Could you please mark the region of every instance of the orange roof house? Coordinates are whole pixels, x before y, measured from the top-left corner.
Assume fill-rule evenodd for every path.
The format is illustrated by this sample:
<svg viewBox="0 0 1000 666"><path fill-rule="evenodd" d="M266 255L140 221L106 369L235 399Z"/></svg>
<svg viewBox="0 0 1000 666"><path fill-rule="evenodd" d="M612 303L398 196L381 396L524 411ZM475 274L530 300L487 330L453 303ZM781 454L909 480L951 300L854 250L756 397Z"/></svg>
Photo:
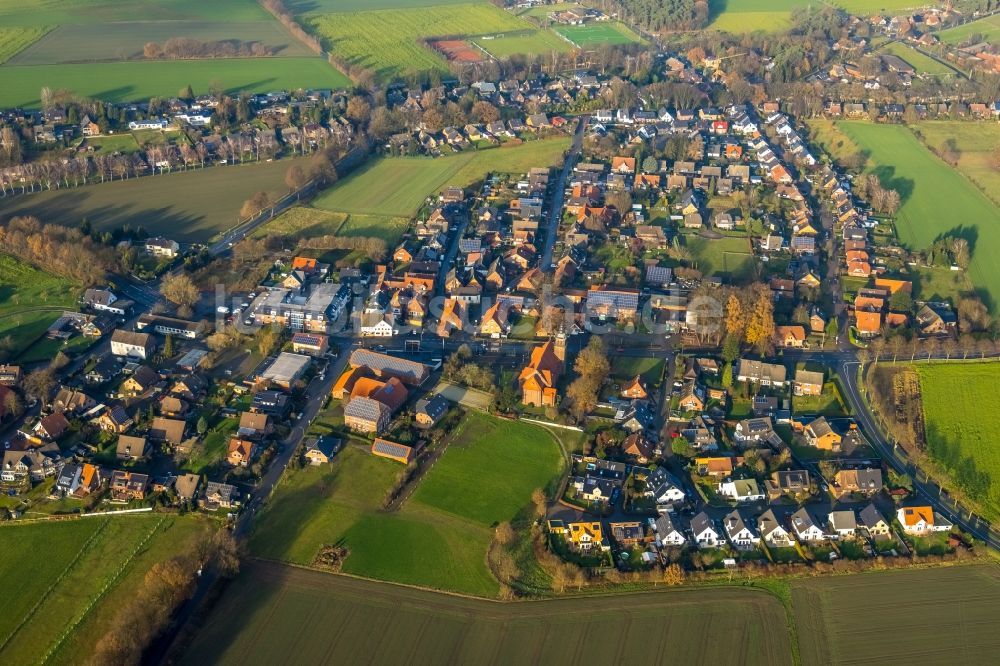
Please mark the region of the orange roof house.
<svg viewBox="0 0 1000 666"><path fill-rule="evenodd" d="M855 299L854 305L856 309L861 310L876 311L880 311L884 309L885 301L880 297L858 294Z"/></svg>
<svg viewBox="0 0 1000 666"><path fill-rule="evenodd" d="M629 399L644 399L648 398L648 392L642 383L640 374L635 377L621 388L621 397Z"/></svg>
<svg viewBox="0 0 1000 666"><path fill-rule="evenodd" d="M912 282L908 281L885 278L875 278L875 287L887 289L891 295L901 291L907 294L912 294Z"/></svg>
<svg viewBox="0 0 1000 666"><path fill-rule="evenodd" d="M617 156L612 159L611 170L618 173L635 173L636 169L636 161L634 157L623 157Z"/></svg>
<svg viewBox="0 0 1000 666"><path fill-rule="evenodd" d="M657 188L661 186L661 176L658 174L651 174L641 173L636 176L634 187L640 187L645 186Z"/></svg>
<svg viewBox="0 0 1000 666"><path fill-rule="evenodd" d="M806 338L806 332L803 326L795 325L790 326L775 326L775 342L777 347L788 347L799 348L804 345Z"/></svg>
<svg viewBox="0 0 1000 666"><path fill-rule="evenodd" d="M720 456L718 457L709 457L695 458L695 463L698 473L703 476L726 476L731 475L736 466L740 465L743 461L742 457L736 457Z"/></svg>
<svg viewBox="0 0 1000 666"><path fill-rule="evenodd" d="M340 377L335 384L332 390L333 397L337 399L342 399L346 396L351 394L356 383L361 378L369 376L368 369L362 366L347 369Z"/></svg>
<svg viewBox="0 0 1000 666"><path fill-rule="evenodd" d="M255 446L254 442L240 438L233 438L229 441L227 460L230 465L235 466L247 466L255 454Z"/></svg>
<svg viewBox="0 0 1000 666"><path fill-rule="evenodd" d="M447 298L444 304L443 309L437 329L437 333L439 337L449 337L453 331L461 331L463 328L463 323L466 313L466 307L464 302L455 298Z"/></svg>
<svg viewBox="0 0 1000 666"><path fill-rule="evenodd" d="M506 334L509 329L508 306L504 301L497 301L483 314L480 329L480 334L484 336L497 337Z"/></svg>
<svg viewBox="0 0 1000 666"><path fill-rule="evenodd" d="M895 328L902 326L906 326L908 322L908 315L904 313L898 313L890 312L886 314L885 322L887 326Z"/></svg>
<svg viewBox="0 0 1000 666"><path fill-rule="evenodd" d="M313 258L297 256L293 260L291 268L293 271L298 270L302 270L308 273L315 271L319 268L319 263L317 259Z"/></svg>
<svg viewBox="0 0 1000 666"><path fill-rule="evenodd" d="M522 402L529 405L542 406L556 406L557 392L556 385L563 368L563 360L560 345L558 349L553 341L548 341L532 351L530 362L521 372L518 379L518 383L522 394Z"/></svg>
<svg viewBox="0 0 1000 666"><path fill-rule="evenodd" d="M870 312L859 310L855 311L856 325L859 332L863 335L869 336L879 334L882 324L882 317L880 312Z"/></svg>
<svg viewBox="0 0 1000 666"><path fill-rule="evenodd" d="M869 263L865 261L849 261L847 267L848 276L857 277L869 277L871 274L871 267Z"/></svg>

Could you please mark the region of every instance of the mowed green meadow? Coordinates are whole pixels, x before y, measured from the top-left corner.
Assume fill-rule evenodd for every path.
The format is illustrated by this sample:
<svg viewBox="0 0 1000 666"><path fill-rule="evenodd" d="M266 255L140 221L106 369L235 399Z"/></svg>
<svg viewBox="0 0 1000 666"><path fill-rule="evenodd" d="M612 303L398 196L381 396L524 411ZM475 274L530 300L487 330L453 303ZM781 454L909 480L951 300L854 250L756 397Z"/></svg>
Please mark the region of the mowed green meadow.
<svg viewBox="0 0 1000 666"><path fill-rule="evenodd" d="M287 193L283 177L295 160L278 161L213 167L90 185L78 188L55 190L0 199L0 224L13 216L34 215L43 222L77 226L87 219L96 230L112 229L127 224L133 227L143 227L150 235L165 235L180 242L206 242L217 233L236 225L241 204L258 191L266 191L276 198Z"/></svg>
<svg viewBox="0 0 1000 666"><path fill-rule="evenodd" d="M553 28L556 32L566 37L579 47L584 49L607 45L619 45L640 43L644 41L633 31L621 22L609 22L592 23L580 26L562 26Z"/></svg>
<svg viewBox="0 0 1000 666"><path fill-rule="evenodd" d="M568 136L482 150L468 150L459 154L436 158L424 157L389 157L374 161L349 176L315 199L312 206L325 210L366 215L412 218L428 196L435 195L446 186L466 187L482 179L488 173L523 173L534 167L543 167L555 165L571 143Z"/></svg>
<svg viewBox="0 0 1000 666"><path fill-rule="evenodd" d="M63 308L75 309L80 286L67 280L42 271L12 256L0 253L0 358L6 357L14 359L45 333L46 329L60 315Z"/></svg>
<svg viewBox="0 0 1000 666"><path fill-rule="evenodd" d="M46 29L42 27L0 27L0 64L3 64L27 47L41 38L45 34Z"/></svg>
<svg viewBox="0 0 1000 666"><path fill-rule="evenodd" d="M232 94L244 91L263 91L275 89L347 88L351 85L346 76L318 57L298 57L294 58L248 58L162 61L133 61L98 63L24 66L6 65L0 67L0 107L20 106L37 107L40 103L40 89L46 86L54 90L67 90L76 94L112 102L144 100L154 96L173 96L190 84L196 94L204 94L216 87Z"/></svg>
<svg viewBox="0 0 1000 666"><path fill-rule="evenodd" d="M943 363L921 364L915 366L920 378L921 393L928 449L938 462L951 474L967 459L971 460L976 471L989 477L988 491L974 498L980 504L987 519L1000 518L1000 449L997 445L996 434L1000 426L1000 414L983 406L990 403L1000 379L1000 362L980 363Z"/></svg>
<svg viewBox="0 0 1000 666"><path fill-rule="evenodd" d="M785 613L778 599L760 591L732 588L664 590L660 592L502 604L303 570L277 564L252 562L242 571L200 629L180 661L184 664L271 664L275 663L352 664L364 661L382 664L528 664L575 665L584 660L594 664L711 663L780 666L793 663ZM395 550L406 550L408 544L397 544ZM428 561L425 566L442 566Z"/></svg>
<svg viewBox="0 0 1000 666"><path fill-rule="evenodd" d="M150 567L156 562L170 557L205 536L209 523L201 518L146 514L108 518L92 518L22 525L11 524L0 528L0 583L4 590L4 612L0 614L0 662L8 664L48 663L79 664L81 655L90 654L121 605L132 596Z"/></svg>
<svg viewBox="0 0 1000 666"><path fill-rule="evenodd" d="M993 15L955 27L934 33L941 41L950 44L959 44L966 41L974 35L981 35L983 41L994 42L1000 37L1000 15Z"/></svg>
<svg viewBox="0 0 1000 666"><path fill-rule="evenodd" d="M1000 209L963 175L936 157L904 126L840 120L836 125L852 142L869 155L869 170L878 175L883 186L899 191L903 203L897 215L896 224L900 240L909 247L917 249L928 247L940 236L960 236L967 239L972 249L972 257L968 273L972 284L985 292L993 306L1000 302Z"/></svg>
<svg viewBox="0 0 1000 666"><path fill-rule="evenodd" d="M1 0L0 5L0 24L7 26L45 26L108 23L124 21L228 21L256 21L269 19L270 15L255 0L170 0L166 2L162 0Z"/></svg>
<svg viewBox="0 0 1000 666"><path fill-rule="evenodd" d="M791 583L801 662L806 666L854 664L935 664L948 663L981 664L995 663L1000 644L1000 634L995 629L1000 623L1000 569L994 564L915 570L899 570L849 575L798 579Z"/></svg>
<svg viewBox="0 0 1000 666"><path fill-rule="evenodd" d="M532 489L554 483L561 471L561 457L556 443L548 432L528 424L504 421L479 414L470 414L462 421L446 451L420 481L415 493L397 510L389 513L380 508L386 492L403 470L401 464L372 456L364 446L348 445L329 466L313 467L287 474L266 509L258 516L250 543L251 552L258 557L310 566L323 544L343 543L351 552L342 569L348 574L493 598L499 589L484 560L496 522L514 519L523 507L529 506Z"/></svg>
<svg viewBox="0 0 1000 666"><path fill-rule="evenodd" d="M738 34L757 31L775 32L787 29L791 24L791 9L802 4L802 0L710 0L710 18L709 28Z"/></svg>
<svg viewBox="0 0 1000 666"><path fill-rule="evenodd" d="M952 74L956 72L946 65L918 51L909 45L898 42L891 42L882 49L885 52L895 55L914 67L918 74L927 74L937 76Z"/></svg>

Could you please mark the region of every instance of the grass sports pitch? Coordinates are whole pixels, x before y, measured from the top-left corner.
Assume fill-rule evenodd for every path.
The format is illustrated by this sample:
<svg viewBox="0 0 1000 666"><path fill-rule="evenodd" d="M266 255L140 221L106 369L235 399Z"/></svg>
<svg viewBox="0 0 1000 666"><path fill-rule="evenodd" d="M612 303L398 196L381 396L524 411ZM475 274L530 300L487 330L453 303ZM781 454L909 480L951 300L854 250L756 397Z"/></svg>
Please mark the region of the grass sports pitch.
<svg viewBox="0 0 1000 666"><path fill-rule="evenodd" d="M600 23L592 23L581 26L570 26L558 27L554 30L569 39L580 48L585 49L592 48L603 45L617 45L641 43L641 38L625 25L619 22L604 22Z"/></svg>
<svg viewBox="0 0 1000 666"><path fill-rule="evenodd" d="M254 562L246 565L181 659L181 664L233 664L295 662L317 664L342 664L370 660L374 663L453 664L579 664L582 656L594 663L647 663L668 652L675 663L727 663L780 665L791 664L791 649L784 610L778 600L762 592L742 589L702 589L501 604L290 568L278 564ZM441 562L422 562L423 567L440 567Z"/></svg>

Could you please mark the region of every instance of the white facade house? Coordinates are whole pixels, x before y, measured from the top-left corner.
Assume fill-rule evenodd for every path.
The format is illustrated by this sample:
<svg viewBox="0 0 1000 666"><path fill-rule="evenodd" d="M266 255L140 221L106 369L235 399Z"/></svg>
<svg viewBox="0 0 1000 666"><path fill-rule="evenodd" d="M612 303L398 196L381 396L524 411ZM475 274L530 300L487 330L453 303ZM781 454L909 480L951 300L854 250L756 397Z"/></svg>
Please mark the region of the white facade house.
<svg viewBox="0 0 1000 666"><path fill-rule="evenodd" d="M727 537L735 549L739 550L753 550L759 546L761 539L758 533L743 518L738 511L734 510L728 514L723 518L723 524Z"/></svg>
<svg viewBox="0 0 1000 666"><path fill-rule="evenodd" d="M763 501L765 496L756 480L752 479L739 479L722 482L718 486L718 493L723 496L741 502L746 502Z"/></svg>
<svg viewBox="0 0 1000 666"><path fill-rule="evenodd" d="M674 519L669 514L665 514L656 519L648 518L651 526L656 535L656 542L661 547L680 547L685 545L687 540L684 534L675 523Z"/></svg>
<svg viewBox="0 0 1000 666"><path fill-rule="evenodd" d="M691 523L691 529L695 542L699 548L714 548L720 546L723 541L723 536L716 527L714 521L703 511L692 518Z"/></svg>
<svg viewBox="0 0 1000 666"><path fill-rule="evenodd" d="M768 546L782 548L794 547L795 540L789 531L785 529L781 523L777 518L773 510L768 510L759 516L757 520L758 531L762 539Z"/></svg>
<svg viewBox="0 0 1000 666"><path fill-rule="evenodd" d="M798 540L805 542L818 542L826 540L826 534L813 517L805 508L801 508L791 516L791 525Z"/></svg>

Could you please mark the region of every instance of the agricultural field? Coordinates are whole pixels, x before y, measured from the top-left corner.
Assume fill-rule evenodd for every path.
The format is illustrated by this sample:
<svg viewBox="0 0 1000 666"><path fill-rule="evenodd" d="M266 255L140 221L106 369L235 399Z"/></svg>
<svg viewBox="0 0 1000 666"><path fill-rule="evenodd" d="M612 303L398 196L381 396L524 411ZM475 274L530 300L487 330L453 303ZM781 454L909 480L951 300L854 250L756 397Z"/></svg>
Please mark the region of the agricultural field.
<svg viewBox="0 0 1000 666"><path fill-rule="evenodd" d="M270 235L278 235L292 239L317 237L327 235L335 235L341 228L349 216L344 213L335 213L306 206L295 206L269 221L254 231L253 237L264 237Z"/></svg>
<svg viewBox="0 0 1000 666"><path fill-rule="evenodd" d="M172 38L186 38L204 42L235 40L246 43L256 42L273 50L276 56L289 56L308 57L314 55L306 46L294 38L275 19L252 22L206 21L145 21L98 24L74 24L57 27L9 60L11 65L38 65L142 59L144 45L149 42L163 43Z"/></svg>
<svg viewBox="0 0 1000 666"><path fill-rule="evenodd" d="M979 477L984 490L976 493L975 500L982 505L984 515L988 520L1000 516L1000 452L995 445L995 434L1000 424L1000 415L993 410L983 410L984 396L994 395L1000 376L1000 364L993 362L981 363L945 363L919 364L915 366L919 377L928 453L951 475L965 482L970 467Z"/></svg>
<svg viewBox="0 0 1000 666"><path fill-rule="evenodd" d="M67 280L42 271L9 255L0 254L0 357L15 358L40 337L65 308L75 309L79 286Z"/></svg>
<svg viewBox="0 0 1000 666"><path fill-rule="evenodd" d="M79 188L48 191L0 200L0 223L16 215L34 215L44 222L76 226L86 219L98 230L111 229L127 224L143 228L151 235L163 234L182 242L204 242L236 223L241 204L257 191L267 191L276 197L287 194L283 176L293 160L279 160L274 162L214 167L91 185Z"/></svg>
<svg viewBox="0 0 1000 666"><path fill-rule="evenodd" d="M932 58L901 42L891 42L881 50L887 53L895 55L902 59L915 68L917 74L926 74L936 76L951 74L956 73L953 69L946 65Z"/></svg>
<svg viewBox="0 0 1000 666"><path fill-rule="evenodd" d="M804 666L867 663L992 663L1000 646L1000 635L994 629L1000 622L1000 606L996 602L1000 589L1000 571L997 566L985 564L921 570L903 570L796 580L791 585L801 659Z"/></svg>
<svg viewBox="0 0 1000 666"><path fill-rule="evenodd" d="M1000 39L1000 15L993 15L941 31L934 33L942 42L949 44L960 44L967 41L975 35L980 35L980 41L994 42Z"/></svg>
<svg viewBox="0 0 1000 666"><path fill-rule="evenodd" d="M89 654L120 606L140 583L151 565L180 551L202 536L210 523L200 518L147 514L136 516L80 519L61 522L5 526L0 531L0 581L5 591L5 611L0 618L0 661L11 664L46 662L60 664L79 663L80 654Z"/></svg>
<svg viewBox="0 0 1000 666"><path fill-rule="evenodd" d="M421 41L438 36L473 37L506 33L538 33L536 28L509 13L488 4L457 4L416 8L401 8L371 11L356 11L305 17L304 22L324 40L328 49L341 60L374 71L379 78L386 79L434 70L447 72L446 61ZM541 47L543 40L531 41L525 37L519 37L523 44ZM551 49L546 45L544 53Z"/></svg>
<svg viewBox="0 0 1000 666"><path fill-rule="evenodd" d="M470 150L459 154L439 158L417 157L395 157L379 159L358 170L315 199L312 206L323 210L388 218L409 218L415 215L428 196L436 195L444 187L453 185L464 187L482 179L489 172L523 173L530 168L556 164L569 144L571 140L567 137L529 142L520 145L477 151Z"/></svg>
<svg viewBox="0 0 1000 666"><path fill-rule="evenodd" d="M46 86L54 90L69 90L77 94L113 102L141 100L156 96L172 97L189 84L197 95L216 87L233 94L246 90L294 89L301 88L346 88L351 84L348 78L319 57L306 58L244 58L204 60L138 61L61 65L14 66L10 64L0 67L0 107L16 106L37 107L40 103L39 96L41 87Z"/></svg>
<svg viewBox="0 0 1000 666"><path fill-rule="evenodd" d="M110 23L128 21L256 21L269 20L270 16L258 3L246 0L215 0L208 2L201 0L172 0L168 2L156 0L5 0L0 3L0 24L7 26L44 26Z"/></svg>
<svg viewBox="0 0 1000 666"><path fill-rule="evenodd" d="M877 0L873 3L872 0L834 0L830 3L835 5L854 15L863 16L877 14L885 12L892 13L901 12L907 9L917 9L923 6L918 0Z"/></svg>
<svg viewBox="0 0 1000 666"><path fill-rule="evenodd" d="M448 449L420 481L415 492L398 511L387 512L382 509L383 498L403 469L400 464L372 456L364 446L348 445L329 466L312 467L289 474L279 486L272 501L257 519L250 546L256 556L310 566L322 544L344 543L350 550L343 571L360 576L493 598L499 587L486 565L485 555L492 537L492 522L512 519L530 500L531 489L553 482L559 473L559 454L556 443L545 432L534 426L472 414L459 426Z"/></svg>
<svg viewBox="0 0 1000 666"><path fill-rule="evenodd" d="M12 58L45 35L46 29L42 27L0 27L0 64L3 64Z"/></svg>
<svg viewBox="0 0 1000 666"><path fill-rule="evenodd" d="M694 235L686 235L685 240L685 245L691 253L694 261L694 267L706 276L726 276L738 282L747 280L753 277L754 260L747 239L736 237L727 237L712 239Z"/></svg>
<svg viewBox="0 0 1000 666"><path fill-rule="evenodd" d="M655 594L635 594L501 604L294 569L277 564L256 562L247 564L181 658L181 664L229 664L295 662L321 664L350 663L369 659L379 663L542 663L556 666L578 664L582 653L595 663L646 663L668 650L673 662L688 663L792 664L791 647L783 608L776 599L762 592L742 589L665 590Z"/></svg>
<svg viewBox="0 0 1000 666"><path fill-rule="evenodd" d="M968 274L973 285L988 292L993 302L1000 301L1000 209L971 182L931 153L904 125L879 125L863 122L841 121L836 126L871 157L868 162L871 171L879 176L883 186L899 191L903 203L896 217L897 233L904 244L912 248L926 248L942 235L959 235L968 239L973 252Z"/></svg>
<svg viewBox="0 0 1000 666"><path fill-rule="evenodd" d="M423 7L440 6L459 4L466 4L473 0L288 0L284 3L293 13L301 15L308 15L327 14L337 12L395 9L411 9Z"/></svg>
<svg viewBox="0 0 1000 666"><path fill-rule="evenodd" d="M583 49L593 48L604 45L614 45L635 44L643 41L637 34L621 22L603 22L577 26L563 26L553 28L556 32L567 38L579 47Z"/></svg>
<svg viewBox="0 0 1000 666"><path fill-rule="evenodd" d="M791 12L793 8L803 5L803 0L710 0L710 22L708 28L734 33L744 33L760 31L767 32L779 32L791 26Z"/></svg>

